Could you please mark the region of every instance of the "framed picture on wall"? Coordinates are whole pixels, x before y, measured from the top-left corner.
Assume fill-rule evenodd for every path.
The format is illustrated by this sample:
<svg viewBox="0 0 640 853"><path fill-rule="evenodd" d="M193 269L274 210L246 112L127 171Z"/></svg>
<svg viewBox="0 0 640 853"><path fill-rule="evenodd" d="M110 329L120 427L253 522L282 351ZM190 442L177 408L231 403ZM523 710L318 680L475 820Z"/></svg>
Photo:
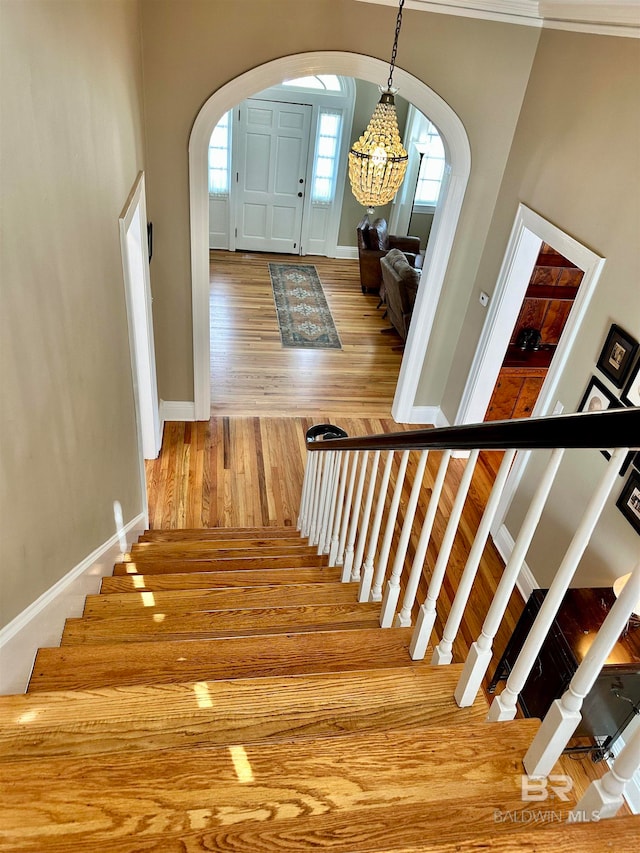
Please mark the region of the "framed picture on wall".
<svg viewBox="0 0 640 853"><path fill-rule="evenodd" d="M608 377L615 386L620 388L624 385L638 349L638 342L620 327L614 323L610 329L596 366L604 375Z"/></svg>
<svg viewBox="0 0 640 853"><path fill-rule="evenodd" d="M612 408L618 408L620 404L616 397L611 393L601 381L594 376L592 376L588 384L582 399L578 408L578 412L586 412L603 411Z"/></svg>
<svg viewBox="0 0 640 853"><path fill-rule="evenodd" d="M640 407L640 358L631 371L628 380L621 397L622 402L629 406L636 407Z"/></svg>
<svg viewBox="0 0 640 853"><path fill-rule="evenodd" d="M626 483L616 503L616 505L634 528L640 535L640 472L633 470Z"/></svg>

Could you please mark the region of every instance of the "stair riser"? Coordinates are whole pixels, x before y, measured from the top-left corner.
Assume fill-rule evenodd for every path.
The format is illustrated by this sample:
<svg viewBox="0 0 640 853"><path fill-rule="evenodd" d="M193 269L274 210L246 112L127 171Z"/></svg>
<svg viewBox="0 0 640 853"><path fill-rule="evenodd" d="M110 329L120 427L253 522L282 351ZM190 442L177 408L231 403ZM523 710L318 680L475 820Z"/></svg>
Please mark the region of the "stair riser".
<svg viewBox="0 0 640 853"><path fill-rule="evenodd" d="M138 542L178 542L202 540L202 541L217 540L248 539L289 539L294 538L301 539L300 534L291 527L286 528L242 528L238 529L224 528L209 528L177 530L157 530L147 531L138 538Z"/></svg>

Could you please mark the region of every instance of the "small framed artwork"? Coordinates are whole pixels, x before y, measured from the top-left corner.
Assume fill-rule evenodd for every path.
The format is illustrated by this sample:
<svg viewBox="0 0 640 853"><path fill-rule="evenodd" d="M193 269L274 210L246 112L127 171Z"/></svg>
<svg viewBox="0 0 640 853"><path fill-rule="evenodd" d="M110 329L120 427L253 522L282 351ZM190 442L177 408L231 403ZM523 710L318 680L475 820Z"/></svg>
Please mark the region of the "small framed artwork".
<svg viewBox="0 0 640 853"><path fill-rule="evenodd" d="M603 411L612 408L618 408L620 404L616 397L611 393L601 381L594 376L592 376L578 408L578 412L588 412Z"/></svg>
<svg viewBox="0 0 640 853"><path fill-rule="evenodd" d="M640 472L633 470L626 483L616 503L616 505L638 534L640 534Z"/></svg>
<svg viewBox="0 0 640 853"><path fill-rule="evenodd" d="M627 333L619 325L613 324L610 329L597 363L598 369L611 380L615 386L621 388L624 384L638 349L638 342Z"/></svg>
<svg viewBox="0 0 640 853"><path fill-rule="evenodd" d="M622 402L631 407L640 407L640 358L631 371L627 383L621 396Z"/></svg>

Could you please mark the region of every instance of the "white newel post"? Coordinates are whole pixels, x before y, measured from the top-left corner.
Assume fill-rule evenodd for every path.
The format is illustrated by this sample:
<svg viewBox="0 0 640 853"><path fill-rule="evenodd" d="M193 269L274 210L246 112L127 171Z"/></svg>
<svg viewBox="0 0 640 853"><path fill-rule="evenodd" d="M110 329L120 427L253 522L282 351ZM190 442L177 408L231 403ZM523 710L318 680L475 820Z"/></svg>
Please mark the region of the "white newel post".
<svg viewBox="0 0 640 853"><path fill-rule="evenodd" d="M567 689L561 698L554 701L536 734L524 758L524 766L528 776L541 777L548 775L581 721L581 710L584 699L591 689L599 673L634 611L640 603L640 562L616 600L587 653L575 672Z"/></svg>
<svg viewBox="0 0 640 853"><path fill-rule="evenodd" d="M410 451L405 449L402 454L391 504L377 566L376 565L370 598L373 603L382 600L382 587L386 573L387 565L397 517Z"/></svg>
<svg viewBox="0 0 640 853"><path fill-rule="evenodd" d="M348 528L356 476L360 455L360 451L355 451L353 455L345 502L343 512L339 542L337 556L337 565L343 564L344 560ZM343 573L343 581L344 579L344 571ZM349 580L348 576L345 580Z"/></svg>
<svg viewBox="0 0 640 853"><path fill-rule="evenodd" d="M377 504L369 540L369 547L364 562L358 596L358 602L368 602L373 580L375 554L383 516L394 453L389 450L381 480Z"/></svg>
<svg viewBox="0 0 640 853"><path fill-rule="evenodd" d="M360 471L353 504L349 531L344 558L342 577L342 582L348 582L352 579L351 575L354 559L354 549L358 526L360 511L366 476L366 472L368 461L369 451L364 451L358 454L360 458Z"/></svg>
<svg viewBox="0 0 640 853"><path fill-rule="evenodd" d="M620 468L629 448L617 448L612 455L605 472L590 501L532 626L530 633L525 640L502 693L494 698L487 719L491 721L511 720L515 717L517 699L533 667L545 639L588 543L609 494L617 480Z"/></svg>
<svg viewBox="0 0 640 853"><path fill-rule="evenodd" d="M419 496L422 489L422 483L429 450L422 450L420 455L412 488L406 510L402 529L390 578L383 598L380 619L380 627L387 628L392 626L400 591L400 579L411 534Z"/></svg>
<svg viewBox="0 0 640 853"><path fill-rule="evenodd" d="M640 768L640 726L620 752L616 758L611 769L600 779L593 781L575 807L569 814L568 822L578 822L596 820L614 817L619 810L623 803L623 795L626 787L634 775Z"/></svg>
<svg viewBox="0 0 640 853"><path fill-rule="evenodd" d="M372 465L369 477L369 483L362 518L351 576L351 581L360 581L361 571L363 560L364 551L368 536L370 519L375 491L377 472L380 456L380 452L378 449L374 454Z"/></svg>
<svg viewBox="0 0 640 853"><path fill-rule="evenodd" d="M410 645L410 654L413 660L423 659L435 623L437 602L445 575L454 540L479 454L479 449L472 451L467 461L456 496L431 578L426 599L420 609L416 625Z"/></svg>
<svg viewBox="0 0 640 853"><path fill-rule="evenodd" d="M338 455L341 462L340 475L340 482L337 497L337 503L335 515L333 521L333 527L330 550L329 561L329 566L336 566L338 557L339 535L344 509L344 501L351 451L348 450Z"/></svg>
<svg viewBox="0 0 640 853"><path fill-rule="evenodd" d="M409 627L411 623L411 612L421 577L433 526L452 451L444 450L442 456L437 475L434 484L417 545L415 554L407 583L402 609L396 618L396 627Z"/></svg>
<svg viewBox="0 0 640 853"><path fill-rule="evenodd" d="M431 663L435 665L447 665L451 663L453 658L453 645L462 621L479 565L504 488L516 451L512 449L505 452L470 552L439 644L435 647Z"/></svg>
<svg viewBox="0 0 640 853"><path fill-rule="evenodd" d="M484 676L491 660L493 641L500 625L537 526L564 453L564 449L554 449L532 500L515 542L511 556L508 561L484 622L478 640L473 643L470 649L454 694L457 704L461 707L471 706L475 700Z"/></svg>

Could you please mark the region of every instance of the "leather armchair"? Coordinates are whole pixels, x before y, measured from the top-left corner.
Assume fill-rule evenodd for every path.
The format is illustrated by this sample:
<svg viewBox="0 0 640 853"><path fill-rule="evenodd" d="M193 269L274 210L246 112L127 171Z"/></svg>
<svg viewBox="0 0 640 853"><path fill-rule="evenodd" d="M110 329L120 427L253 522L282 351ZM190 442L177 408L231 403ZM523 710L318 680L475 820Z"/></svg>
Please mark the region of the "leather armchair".
<svg viewBox="0 0 640 853"><path fill-rule="evenodd" d="M376 219L372 224L366 215L357 226L358 249L360 269L361 287L363 293L370 292L380 293L383 298L382 285L382 275L380 261L390 250L395 248L404 253L409 264L416 269L422 269L423 257L420 253L420 241L418 237L389 235L386 219Z"/></svg>

